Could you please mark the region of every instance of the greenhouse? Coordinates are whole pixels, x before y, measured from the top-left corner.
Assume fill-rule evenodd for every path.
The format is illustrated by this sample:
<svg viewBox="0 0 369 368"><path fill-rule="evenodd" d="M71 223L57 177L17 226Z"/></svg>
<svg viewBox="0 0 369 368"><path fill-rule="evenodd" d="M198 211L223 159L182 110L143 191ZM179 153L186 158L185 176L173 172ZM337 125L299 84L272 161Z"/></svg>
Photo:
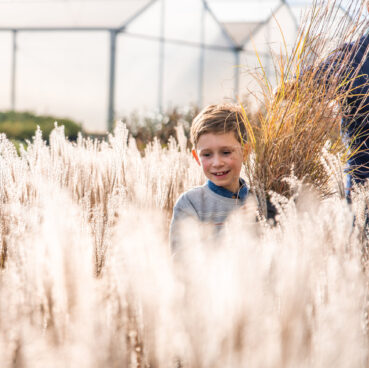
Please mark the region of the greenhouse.
<svg viewBox="0 0 369 368"><path fill-rule="evenodd" d="M69 117L81 123L87 132L104 132L111 128L114 121L135 111L139 113L163 112L169 107L195 105L199 107L224 100L235 100L244 98L253 89L252 74L262 65L268 77L272 80L274 71L271 55L276 54L284 47L292 47L297 35L302 14L311 2L298 0L123 0L1 0L0 5L0 77L2 81L0 92L0 110L33 111L40 114L52 114Z"/></svg>

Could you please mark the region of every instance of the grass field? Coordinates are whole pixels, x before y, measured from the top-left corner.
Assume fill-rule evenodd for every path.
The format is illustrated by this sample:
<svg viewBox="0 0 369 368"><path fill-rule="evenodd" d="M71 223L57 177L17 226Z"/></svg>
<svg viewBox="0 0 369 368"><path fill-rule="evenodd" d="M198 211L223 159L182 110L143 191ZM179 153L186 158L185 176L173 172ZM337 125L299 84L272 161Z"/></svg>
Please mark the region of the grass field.
<svg viewBox="0 0 369 368"><path fill-rule="evenodd" d="M222 236L210 242L203 229L190 222L185 230L186 250L176 259L169 253L168 224L173 203L181 192L203 182L201 170L191 157L182 130L178 128L178 141L171 139L166 149L155 141L140 154L124 125L119 125L109 141L101 143L85 139L72 143L65 139L61 128L54 129L48 146L37 133L33 142L18 156L11 143L2 135L0 141L1 189L0 218L1 253L0 294L0 349L2 367L310 367L367 367L369 347L367 323L368 298L367 243L363 228L363 206L368 200L368 188L356 191L352 208L339 196L337 170L343 170L338 159L325 153L329 167L333 195L322 199L295 179L289 179L294 194L288 199L278 196L279 224L274 227L264 221L253 222L255 206L248 202L248 209L230 218ZM353 227L353 214L358 218Z"/></svg>
<svg viewBox="0 0 369 368"><path fill-rule="evenodd" d="M336 127L343 112L336 108L356 92L349 87L357 76L354 72L340 79L333 67L324 77L321 66L332 41L345 42L355 39L368 26L348 19L337 22L335 8L316 6L305 21L291 54L284 58L274 55L278 87L275 91L263 74L259 75L263 93L262 114L252 121L244 114L249 143L253 152L242 173L253 193L243 209L229 217L222 233L215 237L209 228L190 221L183 228L183 249L173 256L169 248L168 231L173 205L181 193L204 182L202 171L190 154L183 127L177 126L176 135L165 142L155 139L146 145L131 138L125 125L119 124L106 142L79 137L74 143L64 137L63 127L54 128L47 144L38 129L33 140L18 151L3 133L0 137L0 367L45 367L246 368L364 368L369 367L369 301L368 236L365 224L365 209L369 204L369 185L354 188L351 206L344 199L344 164L350 153L341 143ZM278 211L275 226L264 218L266 197L270 197ZM331 64L335 66L350 59L351 55L341 53ZM353 2L361 18L365 1Z"/></svg>

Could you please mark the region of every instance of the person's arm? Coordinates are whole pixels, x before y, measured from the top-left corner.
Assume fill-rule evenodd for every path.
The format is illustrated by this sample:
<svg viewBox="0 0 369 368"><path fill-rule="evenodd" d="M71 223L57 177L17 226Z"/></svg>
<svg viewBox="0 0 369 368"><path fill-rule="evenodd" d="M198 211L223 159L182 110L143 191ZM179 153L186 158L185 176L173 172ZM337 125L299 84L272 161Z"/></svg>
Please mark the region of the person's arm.
<svg viewBox="0 0 369 368"><path fill-rule="evenodd" d="M173 254L178 250L181 245L180 232L180 228L181 224L184 220L189 218L198 219L196 212L192 205L184 193L178 200L173 209L173 213L170 226L170 234L169 232L170 245L172 253Z"/></svg>

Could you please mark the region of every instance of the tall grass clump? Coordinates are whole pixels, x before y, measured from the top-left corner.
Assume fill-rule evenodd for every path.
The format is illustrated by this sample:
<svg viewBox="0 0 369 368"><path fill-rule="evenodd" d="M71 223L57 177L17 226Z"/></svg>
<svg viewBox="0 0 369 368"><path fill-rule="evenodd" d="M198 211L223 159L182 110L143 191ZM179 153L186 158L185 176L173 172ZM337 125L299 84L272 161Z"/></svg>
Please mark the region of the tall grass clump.
<svg viewBox="0 0 369 368"><path fill-rule="evenodd" d="M343 163L361 147L350 148L344 145L339 133L341 117L349 113L348 102L351 97L360 97L358 91L353 88L353 83L358 76L359 66L350 65L350 60L358 48L343 47L362 36L368 27L368 21L362 19L365 3L360 1L350 2L348 11L352 17L339 15L340 0L327 2L316 1L304 18L295 44L289 53L286 44L279 54L272 56L277 77L276 82L268 80L261 63L261 72L255 75L262 91L261 102L265 112L259 116L258 124L250 123L245 110L243 118L249 133L250 143L254 152L253 159L246 163L251 184L262 203L269 190L288 197L292 195L290 188L284 179L292 173L299 179L314 186L322 196L331 195L337 192L337 185L333 187L325 165L321 158L323 149L333 154L339 154ZM339 195L343 195L342 186ZM356 116L349 116L354 120ZM359 108L356 114L361 113Z"/></svg>
<svg viewBox="0 0 369 368"><path fill-rule="evenodd" d="M185 146L185 141L171 139L166 149L154 141L141 156L124 125L119 125L108 141L103 143L80 137L76 144L66 140L61 126L55 129L47 146L39 130L19 156L4 135L0 140L1 189L0 216L1 255L0 288L0 349L3 367L189 367L271 367L366 367L368 362L367 311L367 266L363 256L364 243L359 235L359 216L353 229L353 213L345 201L335 197L322 199L310 192L296 179L288 179L295 194L289 199L284 197L277 227L253 223L254 214L252 208L234 214L227 223L223 233L216 238L206 236L207 228L192 222L185 224L183 252L172 258L167 241L169 208L180 192L202 182L201 171ZM358 188L353 205L360 207L356 201L368 196L367 189Z"/></svg>

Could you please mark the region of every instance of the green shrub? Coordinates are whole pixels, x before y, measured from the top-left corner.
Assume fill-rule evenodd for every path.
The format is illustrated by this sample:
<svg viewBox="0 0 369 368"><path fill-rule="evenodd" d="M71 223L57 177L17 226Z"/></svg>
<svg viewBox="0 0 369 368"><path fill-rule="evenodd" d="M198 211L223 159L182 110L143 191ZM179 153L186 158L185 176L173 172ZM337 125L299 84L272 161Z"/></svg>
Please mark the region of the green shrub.
<svg viewBox="0 0 369 368"><path fill-rule="evenodd" d="M31 140L35 133L38 125L43 133L43 138L48 142L50 133L54 128L55 121L59 126L64 125L65 135L72 141L77 139L78 133L82 131L82 126L79 124L69 119L62 118L51 116L41 116L33 114L29 112L20 112L9 111L5 112L0 112L0 132L6 134L9 139L20 141Z"/></svg>

